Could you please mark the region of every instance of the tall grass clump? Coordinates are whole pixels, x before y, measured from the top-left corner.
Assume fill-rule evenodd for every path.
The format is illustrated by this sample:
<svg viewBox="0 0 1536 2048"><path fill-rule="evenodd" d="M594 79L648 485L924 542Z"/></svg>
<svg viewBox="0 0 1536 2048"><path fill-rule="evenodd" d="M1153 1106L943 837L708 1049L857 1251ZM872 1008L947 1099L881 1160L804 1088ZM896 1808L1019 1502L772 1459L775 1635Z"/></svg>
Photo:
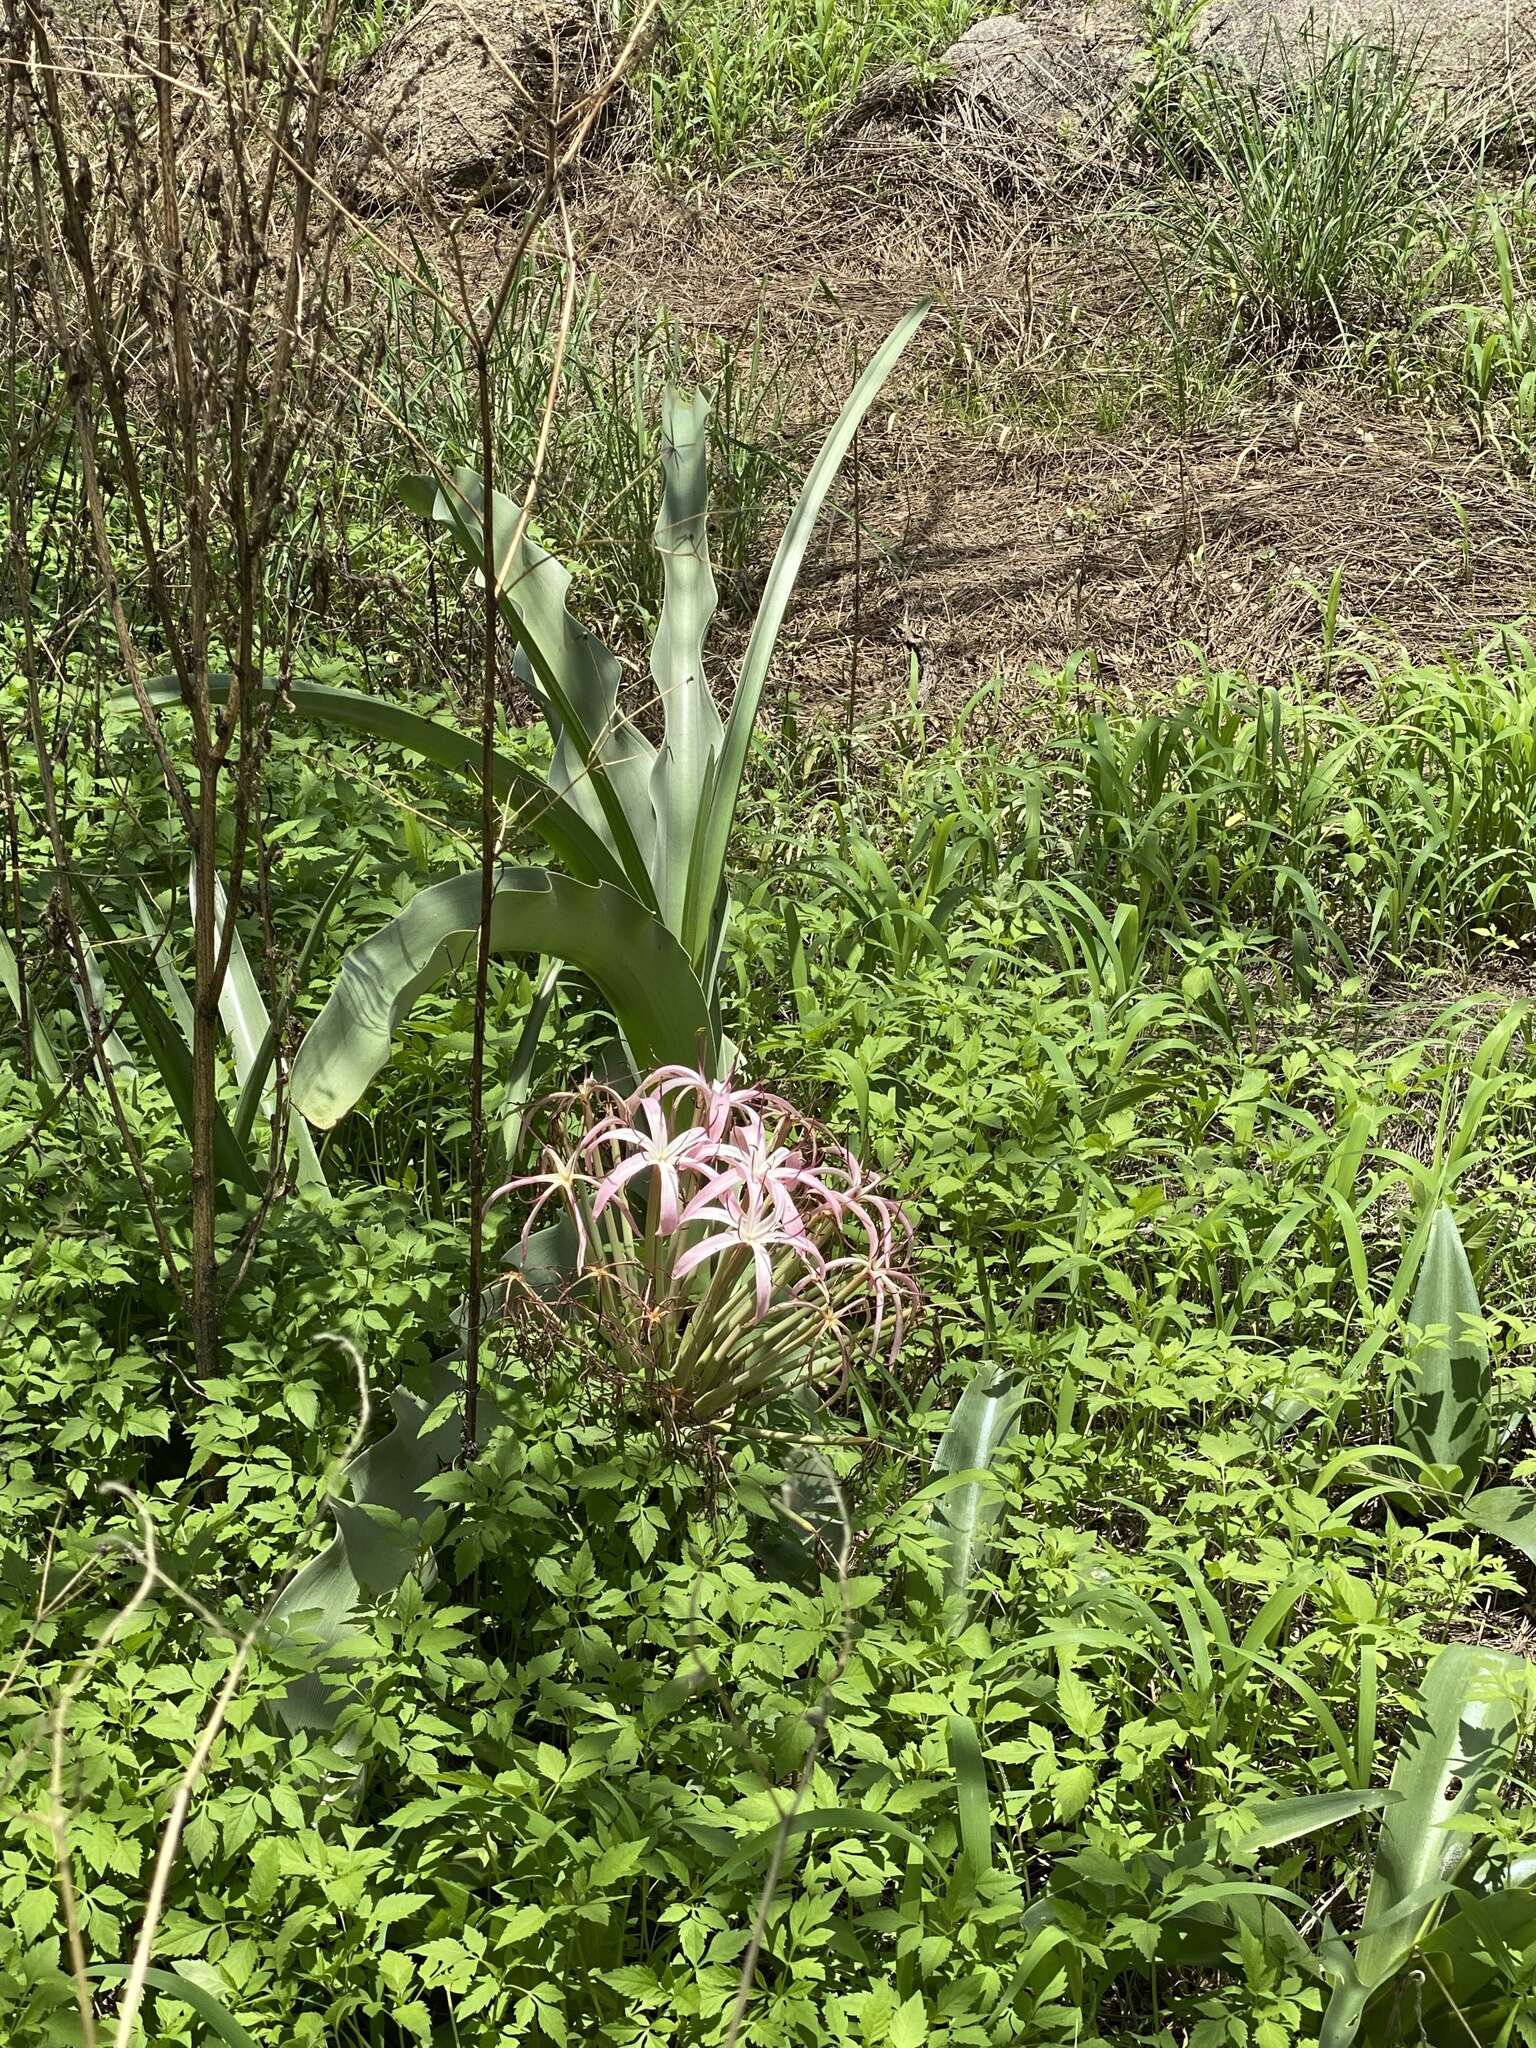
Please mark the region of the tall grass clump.
<svg viewBox="0 0 1536 2048"><path fill-rule="evenodd" d="M1430 124L1416 101L1417 67L1413 56L1354 40L1284 59L1281 92L1234 69L1206 67L1189 74L1160 132L1162 152L1173 169L1171 247L1188 253L1179 266L1206 313L1224 322L1234 350L1304 354L1350 348L1380 325L1398 318L1413 286L1415 254L1428 213Z"/></svg>

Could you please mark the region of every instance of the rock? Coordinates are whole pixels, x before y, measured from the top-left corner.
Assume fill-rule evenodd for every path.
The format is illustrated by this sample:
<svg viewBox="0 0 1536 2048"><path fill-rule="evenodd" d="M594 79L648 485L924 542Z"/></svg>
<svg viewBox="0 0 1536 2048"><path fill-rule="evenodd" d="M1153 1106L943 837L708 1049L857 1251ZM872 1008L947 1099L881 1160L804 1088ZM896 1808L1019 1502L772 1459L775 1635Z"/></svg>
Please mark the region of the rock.
<svg viewBox="0 0 1536 2048"><path fill-rule="evenodd" d="M1061 141L1082 137L1085 131L1118 114L1144 36L1138 11L1130 5L1054 6L1047 0L1024 17L1012 15L984 18L968 29L940 60L952 94L995 120L1019 131Z"/></svg>
<svg viewBox="0 0 1536 2048"><path fill-rule="evenodd" d="M1027 14L981 18L939 59L931 82L905 66L871 81L842 127L928 127L953 151L988 157L995 171L1005 168L1023 183L1044 183L1117 157L1130 130L1130 86L1137 74L1145 33L1140 7L1131 0L1030 0Z"/></svg>
<svg viewBox="0 0 1536 2048"><path fill-rule="evenodd" d="M1531 114L1530 86L1536 75L1536 0L1210 0L1195 25L1191 49L1207 63L1239 63L1258 83L1282 89L1286 78L1328 46L1360 41L1396 49L1416 68L1430 92L1450 95L1452 113L1459 118L1503 99L1516 118Z"/></svg>
<svg viewBox="0 0 1536 2048"><path fill-rule="evenodd" d="M544 168L552 132L562 142L569 137L580 101L606 79L614 51L590 0L430 0L339 83L330 156L334 179L347 202L364 208L457 196L498 203L530 194Z"/></svg>

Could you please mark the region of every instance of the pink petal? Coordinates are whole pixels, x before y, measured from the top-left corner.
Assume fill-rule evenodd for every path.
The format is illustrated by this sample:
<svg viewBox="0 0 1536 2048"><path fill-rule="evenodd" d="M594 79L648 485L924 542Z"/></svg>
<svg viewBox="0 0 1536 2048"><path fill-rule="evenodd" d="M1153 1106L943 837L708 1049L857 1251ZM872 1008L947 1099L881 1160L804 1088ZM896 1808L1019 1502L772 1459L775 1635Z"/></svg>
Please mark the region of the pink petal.
<svg viewBox="0 0 1536 2048"><path fill-rule="evenodd" d="M741 1240L734 1232L722 1231L712 1235L691 1248L680 1257L673 1268L673 1278L679 1282L685 1279L701 1265L720 1253L740 1248Z"/></svg>
<svg viewBox="0 0 1536 2048"><path fill-rule="evenodd" d="M659 1195L657 1221L657 1228L662 1235L670 1236L679 1229L681 1191L676 1168L668 1162L660 1162L654 1169L658 1178Z"/></svg>
<svg viewBox="0 0 1536 2048"><path fill-rule="evenodd" d="M771 1300L773 1277L772 1262L764 1245L759 1243L752 1246L756 1272L756 1321L760 1323L766 1317Z"/></svg>
<svg viewBox="0 0 1536 2048"><path fill-rule="evenodd" d="M599 1215L630 1181L646 1170L649 1163L642 1155L633 1155L610 1170L599 1184L593 1206L594 1219Z"/></svg>

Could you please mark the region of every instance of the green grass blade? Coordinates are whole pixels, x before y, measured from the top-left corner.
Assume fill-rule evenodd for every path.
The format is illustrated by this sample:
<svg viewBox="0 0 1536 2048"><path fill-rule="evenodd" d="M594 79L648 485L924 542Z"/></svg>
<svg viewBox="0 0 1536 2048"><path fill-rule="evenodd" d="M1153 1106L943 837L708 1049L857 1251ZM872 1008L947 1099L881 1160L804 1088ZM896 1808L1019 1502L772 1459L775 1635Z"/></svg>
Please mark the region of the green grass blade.
<svg viewBox="0 0 1536 2048"><path fill-rule="evenodd" d="M539 982L524 1022L509 1070L501 1104L500 1119L504 1157L508 1171L513 1171L525 1124L525 1110L532 1092L534 1071L542 1032L556 996L564 969L562 961L555 961L546 969Z"/></svg>
<svg viewBox="0 0 1536 2048"><path fill-rule="evenodd" d="M947 1740L951 1767L955 1775L958 1822L962 1858L973 1884L993 1866L992 1822L983 1755L976 1726L968 1715L956 1714L949 1718Z"/></svg>

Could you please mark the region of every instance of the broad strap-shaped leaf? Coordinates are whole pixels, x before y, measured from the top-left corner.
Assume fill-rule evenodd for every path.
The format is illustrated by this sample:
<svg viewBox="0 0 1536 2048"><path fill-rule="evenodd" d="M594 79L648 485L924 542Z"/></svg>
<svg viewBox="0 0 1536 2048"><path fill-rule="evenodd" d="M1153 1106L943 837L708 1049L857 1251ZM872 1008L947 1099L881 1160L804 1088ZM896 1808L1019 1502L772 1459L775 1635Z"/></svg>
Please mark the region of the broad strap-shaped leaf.
<svg viewBox="0 0 1536 2048"><path fill-rule="evenodd" d="M1284 1846L1368 1812L1380 1812L1397 1796L1381 1789L1340 1791L1259 1802L1238 1819L1225 1853L1232 1862L1244 1862L1269 1849Z"/></svg>
<svg viewBox="0 0 1536 2048"><path fill-rule="evenodd" d="M1432 1466L1457 1472L1457 1489L1466 1494L1478 1483L1493 1448L1490 1361L1481 1325L1481 1308L1466 1253L1451 1210L1443 1206L1435 1213L1409 1314L1413 1337L1410 1367L1396 1394L1396 1436L1403 1447Z"/></svg>
<svg viewBox="0 0 1536 2048"><path fill-rule="evenodd" d="M1512 1485L1482 1490L1461 1505L1458 1512L1466 1522L1519 1551L1536 1564L1536 1494L1529 1488Z"/></svg>
<svg viewBox="0 0 1536 2048"><path fill-rule="evenodd" d="M395 702L358 691L292 680L281 689L269 678L262 685L265 694L292 706L294 713L330 729L354 731L385 742L449 770L472 793L478 788L481 757L479 740L443 721L428 718ZM623 873L602 834L543 781L499 750L493 757L493 787L498 800L515 803L515 822L543 841L579 879L623 881ZM146 688L150 702L157 707L180 705L180 688L174 676L154 679ZM226 673L210 677L209 694L215 706L227 702L230 680Z"/></svg>
<svg viewBox="0 0 1536 2048"><path fill-rule="evenodd" d="M944 1588L947 1595L965 1595L984 1556L988 1535L1001 1509L1001 1490L985 1478L996 1454L1015 1428L1023 1392L1010 1376L984 1365L964 1390L936 1447L931 1469L935 1475L977 1474L934 1498L933 1519L942 1535L945 1563Z"/></svg>
<svg viewBox="0 0 1536 2048"><path fill-rule="evenodd" d="M424 1486L453 1462L461 1440L455 1401L463 1386L457 1360L433 1365L424 1395L399 1387L388 1398L395 1426L345 1467L339 1492L329 1503L337 1534L291 1581L273 1606L268 1623L270 1636L292 1635L302 1641L310 1667L290 1684L278 1708L289 1730L333 1728L341 1702L333 1681L343 1664L343 1646L371 1605L394 1594L417 1563L421 1527L434 1509Z"/></svg>
<svg viewBox="0 0 1536 2048"><path fill-rule="evenodd" d="M254 2038L211 1992L176 1969L152 1966L145 1972L144 1981L151 1988L188 2006L226 2048L258 2048ZM89 1967L87 1976L109 1984L121 1982L130 1976L130 1966L97 1964Z"/></svg>
<svg viewBox="0 0 1536 2048"><path fill-rule="evenodd" d="M116 1007L108 998L105 982L95 950L85 932L81 930L75 934L85 981L82 987L72 965L71 978L75 985L76 1001L87 1037L94 1042L97 1030L102 1033L96 1061L112 1076L127 1081L136 1080L138 1071L137 1064L116 1029L108 1022ZM108 947L118 944L114 934L102 940Z"/></svg>
<svg viewBox="0 0 1536 2048"><path fill-rule="evenodd" d="M0 927L0 987L5 990L19 1019L27 1013L33 1065L37 1078L48 1088L57 1090L63 1083L63 1072L35 1005L23 1005L22 994L21 966L8 934Z"/></svg>
<svg viewBox="0 0 1536 2048"><path fill-rule="evenodd" d="M106 954L108 965L187 1133L191 1133L193 1114L193 1076L191 1052L145 982L128 947L117 942L117 935L89 889L76 877L71 884L86 923L90 925ZM214 1163L220 1179L253 1194L260 1194L262 1182L223 1114L216 1106L214 1113Z"/></svg>
<svg viewBox="0 0 1536 2048"><path fill-rule="evenodd" d="M656 834L648 783L655 747L618 706L619 663L610 650L576 620L566 602L571 579L567 569L525 534L514 553L512 546L519 508L505 495L493 491L491 512L497 598L520 656L519 671L541 705L556 742L549 778L551 786L609 846L631 891L650 907L655 903L650 869ZM450 528L477 574L483 573L483 484L476 472L463 467L436 494L433 517Z"/></svg>
<svg viewBox="0 0 1536 2048"><path fill-rule="evenodd" d="M568 962L591 979L603 993L641 1071L672 1062L697 1065L708 1042L709 1018L697 981L677 942L633 896L609 884L586 884L543 868L508 868L494 879L490 941L497 952L539 954ZM423 889L400 915L346 956L336 987L301 1045L290 1076L293 1103L312 1123L328 1129L352 1108L388 1058L393 1035L419 996L472 954L481 920L481 875L473 869Z"/></svg>
<svg viewBox="0 0 1536 2048"><path fill-rule="evenodd" d="M1395 1764L1388 1789L1394 1795L1383 1820L1362 1926L1352 1960L1336 1970L1338 1981L1322 2025L1321 2048L1346 2048L1355 2038L1370 1994L1393 1977L1412 1953L1421 1932L1477 1847L1474 1837L1457 1826L1507 1775L1518 1743L1522 1704L1530 1689L1533 1668L1519 1656L1473 1645L1449 1644L1437 1653L1426 1674L1417 1710Z"/></svg>
<svg viewBox="0 0 1536 2048"><path fill-rule="evenodd" d="M657 829L653 872L662 918L675 934L682 929L694 837L723 743L724 729L705 674L704 643L718 601L708 547L708 403L701 395L686 396L668 391L664 404L662 444L662 493L655 538L663 563L664 601L651 652L650 669L664 717L664 740L651 770L650 791Z"/></svg>
<svg viewBox="0 0 1536 2048"><path fill-rule="evenodd" d="M1424 1936L1418 1947L1429 1966L1415 1987L1414 2024L1423 2023L1425 2041L1493 2043L1518 2039L1506 2023L1528 2010L1530 1995L1526 1973L1536 1941L1536 1892L1517 1883L1485 1893L1459 1895L1455 1908ZM1377 1994L1364 2016L1364 2036L1373 2048L1396 2048L1403 2040L1403 2014L1393 1986Z"/></svg>
<svg viewBox="0 0 1536 2048"><path fill-rule="evenodd" d="M242 1089L253 1087L260 1096L263 1113L270 1119L276 1114L277 1098L273 1069L276 1057L276 1041L267 1009L237 929L232 933L227 969L219 993L219 1014L231 1041L237 1081ZM323 1187L328 1186L310 1132L301 1118L291 1117L288 1142L296 1154L299 1184ZM222 882L215 878L215 944L221 946L227 917L227 900ZM195 915L196 872L189 877L189 892Z"/></svg>
<svg viewBox="0 0 1536 2048"><path fill-rule="evenodd" d="M561 1307L575 1293L583 1291L575 1228L569 1213L562 1213L556 1220L533 1231L525 1242L519 1239L504 1260L504 1270L517 1275L533 1294L550 1307Z"/></svg>
<svg viewBox="0 0 1536 2048"><path fill-rule="evenodd" d="M752 629L726 725L719 766L699 828L699 846L693 862L683 936L687 952L695 961L704 959L724 879L729 842L760 701L781 626L821 509L862 421L933 302L925 298L899 322L857 382L811 468L777 550Z"/></svg>
<svg viewBox="0 0 1536 2048"><path fill-rule="evenodd" d="M992 1818L983 1755L976 1725L970 1716L958 1713L950 1715L947 1728L947 1749L956 1784L957 1818L962 1861L973 1884L992 1868L993 1840Z"/></svg>

